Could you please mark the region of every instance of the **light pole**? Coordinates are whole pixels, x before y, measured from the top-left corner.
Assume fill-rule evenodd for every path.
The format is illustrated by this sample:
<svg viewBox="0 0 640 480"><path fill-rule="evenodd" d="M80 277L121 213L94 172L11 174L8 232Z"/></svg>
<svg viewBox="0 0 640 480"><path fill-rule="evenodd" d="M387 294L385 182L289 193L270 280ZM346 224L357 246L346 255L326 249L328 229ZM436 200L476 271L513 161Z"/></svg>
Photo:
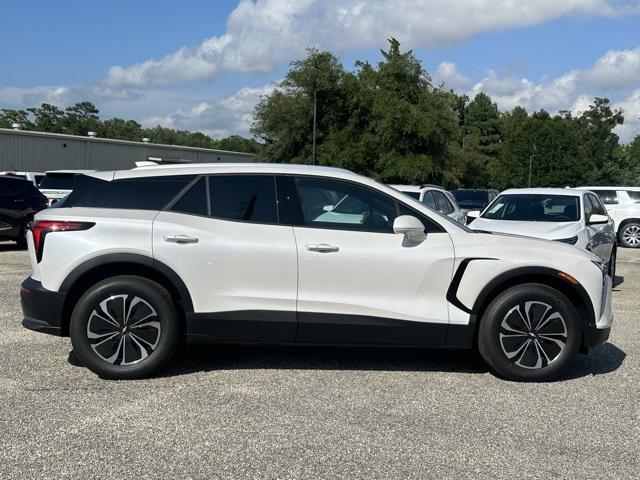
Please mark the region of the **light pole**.
<svg viewBox="0 0 640 480"><path fill-rule="evenodd" d="M316 165L316 128L317 106L317 85L314 89L314 95L313 118L313 123L312 144L312 165Z"/></svg>
<svg viewBox="0 0 640 480"><path fill-rule="evenodd" d="M536 149L536 147L534 143L533 146L532 151L529 157L529 165L528 184L528 188L531 188L532 167L532 164L534 153Z"/></svg>

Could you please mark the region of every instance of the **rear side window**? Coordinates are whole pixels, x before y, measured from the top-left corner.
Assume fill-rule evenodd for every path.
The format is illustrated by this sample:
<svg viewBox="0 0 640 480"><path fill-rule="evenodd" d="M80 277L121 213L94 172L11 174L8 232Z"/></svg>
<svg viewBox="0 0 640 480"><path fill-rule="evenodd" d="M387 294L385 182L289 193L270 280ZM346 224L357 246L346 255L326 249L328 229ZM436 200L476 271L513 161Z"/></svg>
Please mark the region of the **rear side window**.
<svg viewBox="0 0 640 480"><path fill-rule="evenodd" d="M196 215L208 215L209 213L207 194L206 178L202 177L183 194L174 204L170 209L172 212L184 213Z"/></svg>
<svg viewBox="0 0 640 480"><path fill-rule="evenodd" d="M103 183L76 200L72 204L65 202L64 206L102 208L152 210L162 210L194 177L192 176L158 176L150 177L123 179Z"/></svg>
<svg viewBox="0 0 640 480"><path fill-rule="evenodd" d="M229 220L278 224L278 219L276 195L275 177L268 175L219 175L209 177L209 181L211 208L211 217Z"/></svg>
<svg viewBox="0 0 640 480"><path fill-rule="evenodd" d="M34 188L32 184L27 181L22 179L16 178L16 175L11 177L0 177L0 196L8 197L17 195L22 193L26 193L30 187Z"/></svg>
<svg viewBox="0 0 640 480"><path fill-rule="evenodd" d="M614 190L594 190L592 191L598 195L605 205L613 205L618 204L617 192Z"/></svg>
<svg viewBox="0 0 640 480"><path fill-rule="evenodd" d="M46 174L40 183L39 187L43 189L64 190L71 190L73 187L75 174L71 173L67 173L63 174Z"/></svg>
<svg viewBox="0 0 640 480"><path fill-rule="evenodd" d="M625 192L629 195L630 199L634 201L634 203L640 203L640 191L627 191Z"/></svg>

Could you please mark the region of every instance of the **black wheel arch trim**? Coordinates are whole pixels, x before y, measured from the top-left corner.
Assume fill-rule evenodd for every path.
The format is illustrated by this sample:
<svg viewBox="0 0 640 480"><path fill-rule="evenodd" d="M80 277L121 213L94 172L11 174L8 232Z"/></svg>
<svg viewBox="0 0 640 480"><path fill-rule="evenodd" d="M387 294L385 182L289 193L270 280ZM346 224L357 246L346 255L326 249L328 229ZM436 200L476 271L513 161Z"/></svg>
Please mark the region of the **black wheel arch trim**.
<svg viewBox="0 0 640 480"><path fill-rule="evenodd" d="M465 306L457 297L457 291L469 263L475 260L498 260L494 258L475 257L465 259L461 262L453 277L447 293L447 299L451 304L471 315L470 316L468 325L450 325L447 343L451 346L470 346L474 344L479 318L483 312L483 307L489 303L491 295L502 285L508 285L511 280L520 277L534 277L531 282L535 282L535 277L545 277L551 279L557 284L564 284L568 290L574 292L583 304L587 318L582 318L582 328L584 338L588 338L589 332L595 328L596 319L592 301L583 286L579 284L575 285L565 280L559 275L560 271L549 267L537 267L533 266L517 267L498 275L485 285L476 298L472 308Z"/></svg>
<svg viewBox="0 0 640 480"><path fill-rule="evenodd" d="M154 270L160 275L166 278L176 290L185 313L193 312L193 303L188 289L178 274L172 268L161 262L149 256L140 254L126 253L113 253L92 258L84 262L69 273L61 285L59 291L64 292L68 292L79 278L85 274L99 267L118 264L126 264L139 265Z"/></svg>

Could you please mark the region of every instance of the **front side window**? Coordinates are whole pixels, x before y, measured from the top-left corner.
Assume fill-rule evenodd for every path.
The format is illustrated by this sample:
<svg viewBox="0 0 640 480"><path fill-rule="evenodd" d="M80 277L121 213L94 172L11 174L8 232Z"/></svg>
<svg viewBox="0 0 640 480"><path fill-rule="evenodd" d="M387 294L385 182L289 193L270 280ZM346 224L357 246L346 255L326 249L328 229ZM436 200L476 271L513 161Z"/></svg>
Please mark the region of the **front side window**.
<svg viewBox="0 0 640 480"><path fill-rule="evenodd" d="M438 191L433 191L433 193L438 210L447 215L453 212L454 210L451 204L443 193Z"/></svg>
<svg viewBox="0 0 640 480"><path fill-rule="evenodd" d="M593 207L593 211L592 212L593 214L608 215L606 209L602 203L599 197L595 196L597 195L588 194L587 196Z"/></svg>
<svg viewBox="0 0 640 480"><path fill-rule="evenodd" d="M216 175L209 177L209 182L211 206L211 215L216 218L229 220L278 224L278 217L276 195L275 177L270 175Z"/></svg>
<svg viewBox="0 0 640 480"><path fill-rule="evenodd" d="M422 202L429 207L435 210L437 210L437 208L433 195L431 191L426 191L423 198Z"/></svg>
<svg viewBox="0 0 640 480"><path fill-rule="evenodd" d="M514 194L500 195L483 214L482 218L497 220L553 222L567 222L579 220L580 204L579 197L560 195Z"/></svg>
<svg viewBox="0 0 640 480"><path fill-rule="evenodd" d="M300 210L298 223L303 226L393 233L393 222L398 215L396 201L370 189L348 182L330 179L300 177L293 180L295 192L299 201Z"/></svg>
<svg viewBox="0 0 640 480"><path fill-rule="evenodd" d="M618 204L617 192L614 190L594 190L592 191L598 195L605 205L613 205Z"/></svg>

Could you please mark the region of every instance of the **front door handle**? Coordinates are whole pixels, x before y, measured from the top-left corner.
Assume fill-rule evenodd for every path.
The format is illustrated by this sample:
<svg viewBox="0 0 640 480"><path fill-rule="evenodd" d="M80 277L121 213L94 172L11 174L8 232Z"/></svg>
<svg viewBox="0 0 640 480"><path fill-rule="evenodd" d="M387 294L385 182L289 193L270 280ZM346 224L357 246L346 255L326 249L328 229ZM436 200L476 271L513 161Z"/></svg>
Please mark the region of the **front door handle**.
<svg viewBox="0 0 640 480"><path fill-rule="evenodd" d="M181 244L185 244L198 243L199 239L188 235L180 234L176 234L178 235L173 235L165 236L164 239L167 242Z"/></svg>
<svg viewBox="0 0 640 480"><path fill-rule="evenodd" d="M322 243L320 244L308 244L305 246L306 250L324 253L328 253L340 251L338 246Z"/></svg>

